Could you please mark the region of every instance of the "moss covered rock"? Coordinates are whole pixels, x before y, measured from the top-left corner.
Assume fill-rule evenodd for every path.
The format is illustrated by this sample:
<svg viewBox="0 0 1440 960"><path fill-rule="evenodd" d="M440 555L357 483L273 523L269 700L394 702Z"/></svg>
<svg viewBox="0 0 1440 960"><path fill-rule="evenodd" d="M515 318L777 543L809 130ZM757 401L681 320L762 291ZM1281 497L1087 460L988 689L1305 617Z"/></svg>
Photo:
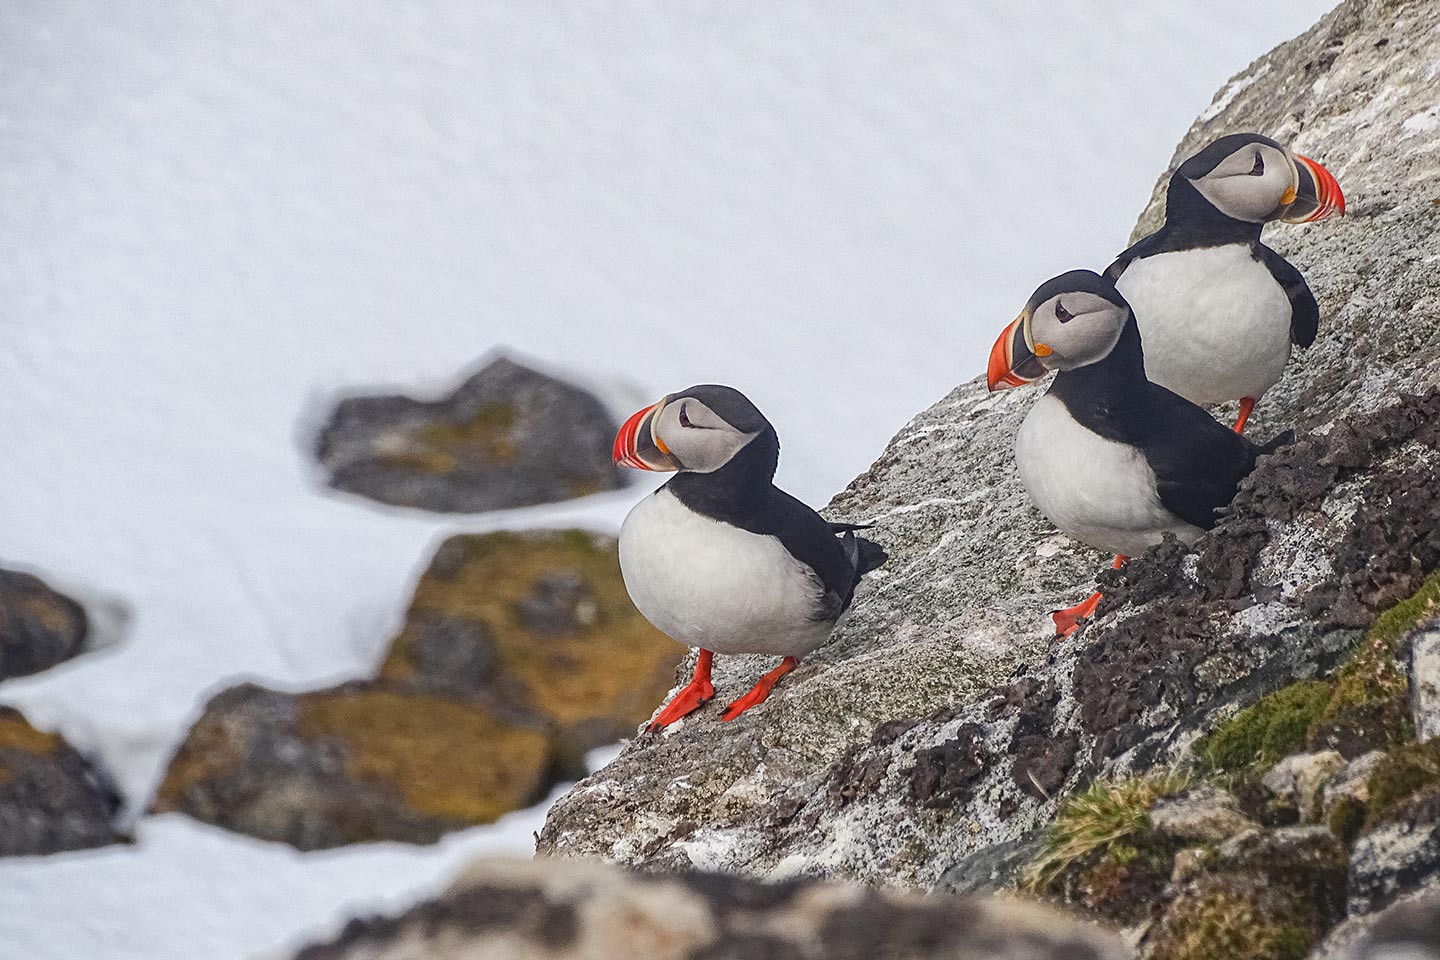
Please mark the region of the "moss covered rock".
<svg viewBox="0 0 1440 960"><path fill-rule="evenodd" d="M1238 771L1252 765L1272 765L1303 747L1308 729L1323 710L1330 697L1331 687L1322 681L1305 681L1290 685L1262 698L1252 706L1242 710L1216 728L1201 747L1201 753L1211 768L1222 771Z"/></svg>
<svg viewBox="0 0 1440 960"><path fill-rule="evenodd" d="M449 830L487 822L538 799L561 774L578 772L562 769L552 734L544 727L475 701L380 682L351 684L302 694L282 693L247 684L226 690L212 699L174 757L154 801L152 812L178 811L224 827L308 850L369 841L433 842Z"/></svg>
<svg viewBox="0 0 1440 960"><path fill-rule="evenodd" d="M0 680L37 673L77 655L83 648L89 629L86 613L79 603L55 590L36 576L11 570L0 570Z"/></svg>
<svg viewBox="0 0 1440 960"><path fill-rule="evenodd" d="M444 399L427 401L401 396L354 397L338 403L316 440L316 452L332 486L387 503L445 512L477 512L564 500L622 486L620 474L610 458L616 425L597 398L579 388L502 357L481 368Z"/></svg>
<svg viewBox="0 0 1440 960"><path fill-rule="evenodd" d="M451 537L442 544L418 584L402 631L393 642L380 671L381 678L424 689L483 699L552 726L561 748L573 755L630 735L666 696L682 648L650 625L633 606L622 582L615 539L583 531L572 531L502 532Z"/></svg>
<svg viewBox="0 0 1440 960"><path fill-rule="evenodd" d="M77 751L59 735L35 729L18 710L0 706L0 855L33 855L100 846L120 840L114 821L121 801L105 773Z"/></svg>

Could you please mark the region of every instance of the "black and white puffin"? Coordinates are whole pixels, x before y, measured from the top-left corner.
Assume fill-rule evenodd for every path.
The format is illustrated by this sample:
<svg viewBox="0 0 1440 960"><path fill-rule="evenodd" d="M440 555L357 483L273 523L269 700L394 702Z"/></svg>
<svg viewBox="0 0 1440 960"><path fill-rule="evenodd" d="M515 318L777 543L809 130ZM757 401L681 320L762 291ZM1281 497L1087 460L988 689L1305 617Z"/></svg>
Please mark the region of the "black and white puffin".
<svg viewBox="0 0 1440 960"><path fill-rule="evenodd" d="M798 660L825 642L837 620L848 607L860 578L887 559L878 544L854 536L858 525L831 523L772 483L779 457L779 439L772 425L743 393L723 385L698 385L667 396L631 416L618 431L613 450L615 462L625 467L679 473L629 511L619 537L619 556L625 585L636 607L655 627L685 645L700 648L693 677L648 726L652 733L690 713L715 696L710 676L713 653L781 655L781 665L763 676L749 692L728 705L721 717L726 722L765 700L779 679L796 667Z"/></svg>
<svg viewBox="0 0 1440 960"><path fill-rule="evenodd" d="M1167 532L1188 543L1217 524L1217 511L1228 504L1264 449L1214 420L1205 410L1147 378L1141 333L1129 304L1109 280L1088 270L1075 270L1049 280L1037 289L1019 316L1001 334L990 355L986 381L991 391L1024 384L1056 370L1053 386L1033 405L1016 437L1015 454L1020 477L1035 505L1063 534L1115 554L1117 568L1130 556L1159 543ZM1074 632L1079 620L1092 614L1101 596L1098 592L1079 605L1052 614L1060 636Z"/></svg>
<svg viewBox="0 0 1440 960"><path fill-rule="evenodd" d="M1180 165L1168 183L1164 226L1123 252L1104 272L1135 311L1144 344L1148 378L1199 405L1239 400L1240 414L1234 430L1241 433L1257 400L1280 379L1294 345L1309 347L1318 334L1318 306L1301 273L1259 239L1266 222L1308 223L1345 212L1345 200L1337 180L1322 166L1257 133L1242 133L1220 137Z"/></svg>

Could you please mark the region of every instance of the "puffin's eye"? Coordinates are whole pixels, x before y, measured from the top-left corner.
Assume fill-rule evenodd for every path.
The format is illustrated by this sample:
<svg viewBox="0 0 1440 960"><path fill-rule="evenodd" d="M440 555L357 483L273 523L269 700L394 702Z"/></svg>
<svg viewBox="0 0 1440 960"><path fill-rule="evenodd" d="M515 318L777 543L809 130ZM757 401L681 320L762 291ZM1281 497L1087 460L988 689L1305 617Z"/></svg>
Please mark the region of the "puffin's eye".
<svg viewBox="0 0 1440 960"><path fill-rule="evenodd" d="M1073 314L1064 308L1061 302L1057 301L1054 310L1056 318L1062 324L1069 322L1073 318Z"/></svg>
<svg viewBox="0 0 1440 960"><path fill-rule="evenodd" d="M682 427L689 428L694 426L687 416L686 405L682 403L678 415L679 422Z"/></svg>
<svg viewBox="0 0 1440 960"><path fill-rule="evenodd" d="M1264 173L1264 163L1262 154L1258 150L1255 156L1254 164L1249 172L1249 176L1262 176Z"/></svg>

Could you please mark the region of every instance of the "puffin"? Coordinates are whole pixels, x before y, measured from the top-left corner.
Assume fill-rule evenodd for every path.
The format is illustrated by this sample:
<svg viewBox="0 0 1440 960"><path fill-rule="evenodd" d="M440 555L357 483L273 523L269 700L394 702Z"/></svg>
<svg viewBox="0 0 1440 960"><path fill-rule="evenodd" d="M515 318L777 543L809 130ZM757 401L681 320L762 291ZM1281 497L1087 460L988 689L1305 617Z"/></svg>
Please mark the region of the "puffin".
<svg viewBox="0 0 1440 960"><path fill-rule="evenodd" d="M826 522L815 510L773 485L780 447L775 428L744 394L728 385L700 384L666 396L629 417L618 431L613 448L614 463L627 468L675 472L675 476L629 511L619 536L619 558L625 587L638 610L655 627L680 643L699 649L693 676L646 728L655 733L706 704L715 694L710 674L714 654L765 654L782 656L781 663L725 708L721 721L730 721L766 700L778 681L797 666L800 659L824 643L851 602L860 579L887 559L881 546L854 533L868 525Z"/></svg>
<svg viewBox="0 0 1440 960"><path fill-rule="evenodd" d="M1088 270L1074 270L1041 283L1018 317L1001 333L990 354L986 381L991 392L1022 385L1055 371L1053 385L1031 408L1016 437L1015 454L1019 475L1032 501L1062 533L1115 555L1115 568L1170 534L1189 544L1212 528L1259 456L1285 441L1285 435L1263 448L1213 419L1203 408L1147 378L1146 356L1136 315L1111 280ZM1102 595L1097 591L1080 605L1052 613L1058 636L1069 636L1095 609Z"/></svg>
<svg viewBox="0 0 1440 960"><path fill-rule="evenodd" d="M1337 179L1318 162L1293 152L1270 138L1250 132L1221 136L1181 164L1168 181L1164 225L1120 254L1104 273L1133 308L1146 349L1146 373L1151 380L1194 403L1206 405L1238 400L1241 408L1234 430L1242 433L1258 399L1280 379L1294 346L1309 347L1317 337L1319 314L1316 301L1299 270L1259 240L1266 222L1310 223L1345 213L1345 200Z"/></svg>

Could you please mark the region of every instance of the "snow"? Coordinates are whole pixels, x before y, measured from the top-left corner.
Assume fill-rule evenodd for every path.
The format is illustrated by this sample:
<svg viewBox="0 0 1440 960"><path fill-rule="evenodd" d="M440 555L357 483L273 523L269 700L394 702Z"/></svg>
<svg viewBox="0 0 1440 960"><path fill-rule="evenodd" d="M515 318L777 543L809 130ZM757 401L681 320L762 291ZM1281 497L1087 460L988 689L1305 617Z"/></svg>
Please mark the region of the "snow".
<svg viewBox="0 0 1440 960"><path fill-rule="evenodd" d="M0 698L100 756L139 813L166 757L210 693L245 678L298 690L368 673L398 625L412 582L438 540L456 530L579 524L613 531L640 487L549 508L470 518L433 517L321 492L304 446L321 407L338 392L377 385L441 389L500 345L598 382L618 408L697 381L734 382L776 421L784 444L781 484L818 504L863 469L907 418L983 367L989 344L1041 278L1077 266L1102 267L1118 249L1194 111L1242 64L1316 20L1327 0L1107 3L877 4L796 0L766 5L424 0L409 3L12 0L0 31L0 263L0 562L48 574L105 600L124 636L63 668L0 686ZM34 957L126 956L106 938L127 937L150 958L251 955L289 935L271 894L318 923L341 911L329 888L373 897L446 874L449 853L368 849L306 858L168 819L140 820L138 847L0 864L7 937Z"/></svg>

